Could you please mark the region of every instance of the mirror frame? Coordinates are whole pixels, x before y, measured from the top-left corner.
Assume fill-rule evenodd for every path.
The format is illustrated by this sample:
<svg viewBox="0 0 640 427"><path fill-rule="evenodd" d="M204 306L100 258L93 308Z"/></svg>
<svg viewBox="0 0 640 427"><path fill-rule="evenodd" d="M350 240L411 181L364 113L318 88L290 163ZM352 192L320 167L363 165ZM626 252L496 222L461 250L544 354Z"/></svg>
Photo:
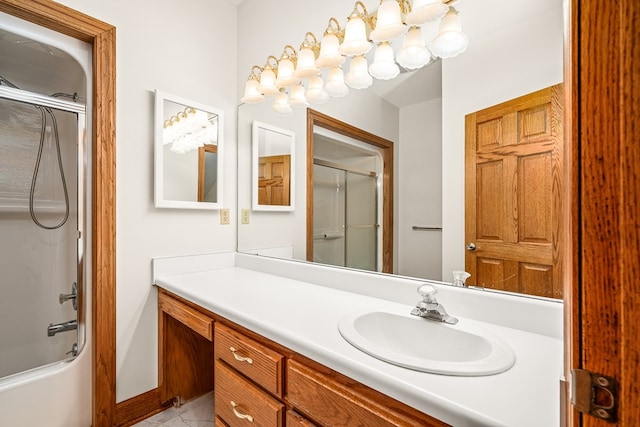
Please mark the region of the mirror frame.
<svg viewBox="0 0 640 427"><path fill-rule="evenodd" d="M295 167L296 163L295 148L295 132L268 124L257 120L252 120L252 133L251 137L252 143L252 169L251 186L252 210L257 211L295 211ZM269 205L259 204L258 199L259 155L259 129L263 129L290 137L290 151L289 190L290 196L289 201L289 205Z"/></svg>
<svg viewBox="0 0 640 427"><path fill-rule="evenodd" d="M154 206L157 208L166 208L212 210L218 210L223 208L223 158L224 146L223 142L224 138L224 116L223 111L197 102L156 90L155 95L154 145ZM217 179L217 202L212 202L186 201L165 199L163 194L164 188L163 180L164 168L164 159L162 133L164 121L164 102L167 101L201 110L216 115L218 122L218 130L217 153L218 158ZM200 167L196 163L193 167ZM195 182L196 188L199 183Z"/></svg>

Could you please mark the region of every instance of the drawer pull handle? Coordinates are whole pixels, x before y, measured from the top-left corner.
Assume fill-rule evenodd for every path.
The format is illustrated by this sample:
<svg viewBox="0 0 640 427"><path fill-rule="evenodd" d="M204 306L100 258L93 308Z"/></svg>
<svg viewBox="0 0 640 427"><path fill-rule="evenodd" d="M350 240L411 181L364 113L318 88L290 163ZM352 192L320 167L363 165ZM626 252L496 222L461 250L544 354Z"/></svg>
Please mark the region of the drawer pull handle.
<svg viewBox="0 0 640 427"><path fill-rule="evenodd" d="M242 362L246 362L250 364L254 363L253 362L252 358L239 355L237 350L233 347L230 347L230 351L232 352L234 358L238 361Z"/></svg>
<svg viewBox="0 0 640 427"><path fill-rule="evenodd" d="M253 422L254 419L252 415L241 413L237 408L240 406L232 400L230 403L234 414L237 418L244 419L248 420L249 422Z"/></svg>

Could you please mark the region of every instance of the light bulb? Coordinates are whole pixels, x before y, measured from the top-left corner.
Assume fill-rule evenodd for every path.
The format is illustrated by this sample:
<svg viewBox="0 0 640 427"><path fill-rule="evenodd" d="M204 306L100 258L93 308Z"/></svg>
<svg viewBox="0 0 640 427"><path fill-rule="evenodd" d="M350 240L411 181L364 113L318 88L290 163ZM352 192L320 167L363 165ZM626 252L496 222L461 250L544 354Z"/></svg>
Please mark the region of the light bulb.
<svg viewBox="0 0 640 427"><path fill-rule="evenodd" d="M345 57L339 53L338 49L339 45L338 37L333 33L326 33L321 42L321 46L319 56L316 61L316 65L323 68L329 68L341 65L345 61Z"/></svg>
<svg viewBox="0 0 640 427"><path fill-rule="evenodd" d="M278 89L275 84L276 77L274 72L270 65L266 64L260 76L260 80L258 90L265 95L272 95L278 93Z"/></svg>
<svg viewBox="0 0 640 427"><path fill-rule="evenodd" d="M252 79L247 80L243 97L241 98L241 102L249 104L256 103L264 101L265 97L259 90L259 85L258 81L252 78Z"/></svg>
<svg viewBox="0 0 640 427"><path fill-rule="evenodd" d="M357 13L353 13L349 18L345 28L344 42L339 47L339 52L344 55L350 56L363 54L368 52L372 48L372 44L367 40L365 24L361 17Z"/></svg>
<svg viewBox="0 0 640 427"><path fill-rule="evenodd" d="M302 47L298 53L297 67L294 72L294 76L301 78L309 77L320 73L319 68L315 64L315 55L313 51L310 47Z"/></svg>
<svg viewBox="0 0 640 427"><path fill-rule="evenodd" d="M294 65L292 61L287 57L283 57L279 60L278 65L276 82L276 86L279 88L289 86L298 82L300 80L294 74Z"/></svg>

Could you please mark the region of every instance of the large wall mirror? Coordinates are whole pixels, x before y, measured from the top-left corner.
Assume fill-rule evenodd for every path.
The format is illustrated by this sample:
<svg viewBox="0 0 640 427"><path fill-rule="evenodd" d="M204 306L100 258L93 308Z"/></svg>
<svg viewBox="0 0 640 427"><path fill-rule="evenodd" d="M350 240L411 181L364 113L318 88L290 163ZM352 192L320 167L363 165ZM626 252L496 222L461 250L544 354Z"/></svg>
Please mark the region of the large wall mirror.
<svg viewBox="0 0 640 427"><path fill-rule="evenodd" d="M464 270L468 243L465 234L469 201L464 201L468 172L465 167L466 119L470 114L563 83L563 0L515 0L507 3L494 0L467 0L456 3L469 43L467 50L455 58L439 60L419 70L401 73L396 79L385 81L377 80L367 89L351 89L347 95L321 104L310 104L312 109L362 130L393 142L392 268L393 274L447 282L453 282L453 271ZM313 178L309 171L307 141L314 129L308 126L306 108L295 108L289 117L278 115L271 107L273 100L269 97L261 104L241 104L238 109L238 209L251 207L251 123L256 120L291 130L296 133L295 191L296 207L288 215L278 216L270 212L254 212L250 224L239 224L238 251L307 260L308 246L307 230L308 180ZM240 29L239 52L245 52L239 59L240 73L248 74L254 64L261 65L266 56L303 37L307 30L322 35L328 18L348 14L343 1L312 2L296 15L276 16L264 26L242 13L259 13L265 6L258 0L245 0L246 6L240 10ZM534 128L548 116L544 107L534 107L528 114L516 114L513 122L503 121L504 127L513 125L535 140L540 136ZM504 182L495 175L487 174L480 178L495 185L486 195L492 209L473 214L490 225L492 215L510 216L514 206L501 205L493 191ZM514 267L487 263L483 281L513 281ZM561 199L563 189L553 186L531 187L537 200ZM539 227L536 218L527 225L532 232L529 247L536 248L537 230L548 229L547 224ZM491 138L491 132L500 128L495 121L482 126L483 137ZM530 170L546 168L547 162L533 155ZM551 249L541 247L539 252L559 253L558 241L553 241ZM518 279L537 281L546 274L532 274ZM365 1L367 8L376 9L379 1ZM321 137L340 140L342 136L325 133ZM478 287L499 288L491 283L478 283ZM546 297L561 299L562 294L544 293ZM512 292L521 292L517 286L500 288ZM551 127L562 132L554 117ZM554 257L554 269L562 261ZM526 210L534 208L523 201Z"/></svg>
<svg viewBox="0 0 640 427"><path fill-rule="evenodd" d="M155 130L154 134L155 176L155 207L162 208L203 209L219 209L222 205L222 194L223 114L220 110L189 100L156 90L155 97Z"/></svg>

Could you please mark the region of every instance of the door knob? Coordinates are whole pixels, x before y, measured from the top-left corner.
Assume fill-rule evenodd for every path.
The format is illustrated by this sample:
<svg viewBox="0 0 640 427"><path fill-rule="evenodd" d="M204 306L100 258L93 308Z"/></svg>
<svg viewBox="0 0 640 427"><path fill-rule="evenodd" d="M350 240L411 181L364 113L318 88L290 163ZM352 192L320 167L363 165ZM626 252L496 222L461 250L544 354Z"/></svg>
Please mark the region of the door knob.
<svg viewBox="0 0 640 427"><path fill-rule="evenodd" d="M476 247L475 243L471 242L473 243L470 243L466 246L466 250L470 251L474 251L476 248Z"/></svg>

